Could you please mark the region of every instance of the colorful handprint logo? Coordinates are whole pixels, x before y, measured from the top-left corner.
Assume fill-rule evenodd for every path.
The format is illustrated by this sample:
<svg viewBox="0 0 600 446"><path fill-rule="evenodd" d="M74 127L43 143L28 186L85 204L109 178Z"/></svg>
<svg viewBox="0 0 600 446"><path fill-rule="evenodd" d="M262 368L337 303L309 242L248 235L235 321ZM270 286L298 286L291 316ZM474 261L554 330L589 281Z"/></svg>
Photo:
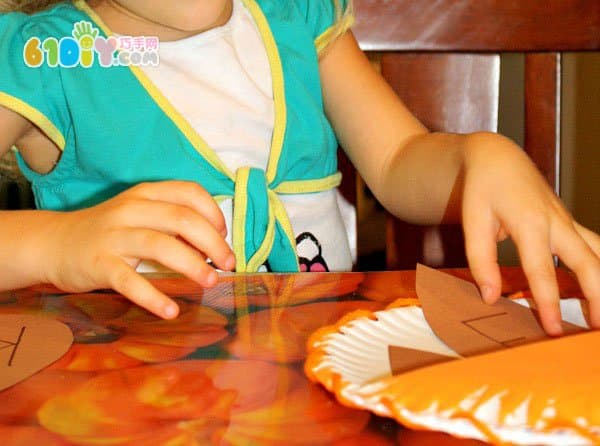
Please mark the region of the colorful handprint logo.
<svg viewBox="0 0 600 446"><path fill-rule="evenodd" d="M26 65L30 67L39 67L44 64L50 67L72 68L76 67L91 68L97 60L100 67L125 66L137 66L158 65L159 59L158 49L159 45L158 37L152 36L111 36L105 37L100 35L100 31L90 21L80 21L73 24L71 35L58 39L54 37L49 37L43 40L37 37L32 37L28 39L23 48L23 57Z"/></svg>

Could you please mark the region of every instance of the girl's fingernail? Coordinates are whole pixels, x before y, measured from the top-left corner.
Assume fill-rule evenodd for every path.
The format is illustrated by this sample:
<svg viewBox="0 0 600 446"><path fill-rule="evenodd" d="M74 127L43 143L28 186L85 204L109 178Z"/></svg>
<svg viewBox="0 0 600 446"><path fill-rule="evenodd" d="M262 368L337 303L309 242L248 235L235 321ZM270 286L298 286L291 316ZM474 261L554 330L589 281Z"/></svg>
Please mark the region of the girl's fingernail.
<svg viewBox="0 0 600 446"><path fill-rule="evenodd" d="M559 321L553 321L550 325L551 335L554 336L559 336L563 334L562 323Z"/></svg>
<svg viewBox="0 0 600 446"><path fill-rule="evenodd" d="M481 288L481 293L482 297L485 302L489 302L494 298L492 286L491 288L489 285L483 285Z"/></svg>
<svg viewBox="0 0 600 446"><path fill-rule="evenodd" d="M177 307L174 305L169 305L165 307L164 312L164 316L169 319L173 318L177 315L178 311Z"/></svg>
<svg viewBox="0 0 600 446"><path fill-rule="evenodd" d="M206 285L208 286L212 286L216 284L218 280L218 275L216 271L215 270L211 270L207 275L206 280Z"/></svg>
<svg viewBox="0 0 600 446"><path fill-rule="evenodd" d="M225 266L226 270L230 271L234 269L235 267L235 259L234 255L230 255L227 260L226 259Z"/></svg>

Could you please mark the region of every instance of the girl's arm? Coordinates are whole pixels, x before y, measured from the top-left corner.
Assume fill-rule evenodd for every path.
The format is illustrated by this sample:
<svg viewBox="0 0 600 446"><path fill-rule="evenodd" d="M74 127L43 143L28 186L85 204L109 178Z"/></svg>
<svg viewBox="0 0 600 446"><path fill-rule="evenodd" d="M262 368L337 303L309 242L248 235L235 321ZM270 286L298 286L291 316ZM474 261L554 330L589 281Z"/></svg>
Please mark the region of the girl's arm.
<svg viewBox="0 0 600 446"><path fill-rule="evenodd" d="M0 290L14 289L40 283L51 283L68 292L83 292L100 288L111 288L157 315L167 318L176 317L178 310L177 305L134 270L142 259L154 260L188 277L203 286L213 286L217 280L217 273L205 261L209 256L220 269L232 270L236 261L224 238L226 230L222 213L210 195L199 185L187 182L172 181L138 185L97 206L72 212L32 211L0 211ZM34 128L29 122L16 113L0 107L0 157Z"/></svg>
<svg viewBox="0 0 600 446"><path fill-rule="evenodd" d="M24 211L0 211L0 289L13 289L40 283L42 269L36 264L39 257L36 254L38 249L31 235L37 233L35 226L29 216L32 212ZM29 130L33 127L29 121L20 115L0 106L0 157L5 156L14 144L26 135ZM37 221L43 227L47 216L40 212Z"/></svg>
<svg viewBox="0 0 600 446"><path fill-rule="evenodd" d="M462 221L465 233L466 251L470 267L486 301L493 302L500 297L501 281L497 258L497 242L510 236L518 247L522 265L537 303L544 327L552 335L561 333L558 291L552 258L555 253L574 271L590 304L591 324L600 329L600 237L576 223L521 148L508 139L494 133L457 134L429 133L407 109L381 76L376 73L360 49L351 33L347 33L332 45L320 63L325 109L343 147L373 192L389 211L407 221L423 224Z"/></svg>
<svg viewBox="0 0 600 446"><path fill-rule="evenodd" d="M450 198L461 168L463 136L448 134L431 134L412 114L382 77L372 69L371 64L359 48L351 33L347 33L328 50L320 65L325 108L342 146L379 201L391 212L403 220L418 224L438 224L443 220L447 222L456 222L460 220L458 203ZM415 168L419 175L414 175Z"/></svg>

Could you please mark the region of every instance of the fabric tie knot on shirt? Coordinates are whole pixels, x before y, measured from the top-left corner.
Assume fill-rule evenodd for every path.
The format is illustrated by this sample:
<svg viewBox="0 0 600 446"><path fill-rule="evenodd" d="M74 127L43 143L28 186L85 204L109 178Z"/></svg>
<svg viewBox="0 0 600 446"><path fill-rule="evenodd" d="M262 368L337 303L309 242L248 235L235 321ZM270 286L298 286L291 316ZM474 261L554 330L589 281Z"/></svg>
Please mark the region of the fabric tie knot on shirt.
<svg viewBox="0 0 600 446"><path fill-rule="evenodd" d="M277 271L298 271L299 267L296 252L296 244L287 214L278 196L269 186L263 169L251 167L242 167L237 170L235 177L233 211L233 248L236 255L236 272L256 272L267 260L271 269Z"/></svg>

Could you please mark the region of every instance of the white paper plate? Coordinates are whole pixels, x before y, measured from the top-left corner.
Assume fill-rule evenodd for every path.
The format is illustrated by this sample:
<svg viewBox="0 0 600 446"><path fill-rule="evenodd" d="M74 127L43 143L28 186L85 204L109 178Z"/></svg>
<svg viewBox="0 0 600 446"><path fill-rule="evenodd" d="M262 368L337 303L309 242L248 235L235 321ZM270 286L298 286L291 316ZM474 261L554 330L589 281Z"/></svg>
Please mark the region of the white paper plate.
<svg viewBox="0 0 600 446"><path fill-rule="evenodd" d="M347 383L341 390L343 399L359 407L370 410L379 415L391 417L390 409L382 401L382 396L377 391L381 380L391 377L388 349L390 345L426 351L451 357L459 356L439 340L428 325L420 307L410 306L391 309L374 313L376 318L363 317L351 320L323 339L320 350L326 352L317 365L329 369ZM526 424L527 405L518 408L509 422L494 427L499 402L497 398L478 408L476 414L478 420L491 420L487 424L494 436L508 443L531 445L573 446L593 444L589 440L573 430L562 430L543 432L521 428ZM401 417L414 425L433 430L443 431L459 437L487 440L486 436L468 420L448 417L431 407L427 412L414 413L404 408ZM587 328L581 301L577 299L565 299L561 301L563 319L573 324ZM528 306L530 302L521 298L515 302Z"/></svg>

